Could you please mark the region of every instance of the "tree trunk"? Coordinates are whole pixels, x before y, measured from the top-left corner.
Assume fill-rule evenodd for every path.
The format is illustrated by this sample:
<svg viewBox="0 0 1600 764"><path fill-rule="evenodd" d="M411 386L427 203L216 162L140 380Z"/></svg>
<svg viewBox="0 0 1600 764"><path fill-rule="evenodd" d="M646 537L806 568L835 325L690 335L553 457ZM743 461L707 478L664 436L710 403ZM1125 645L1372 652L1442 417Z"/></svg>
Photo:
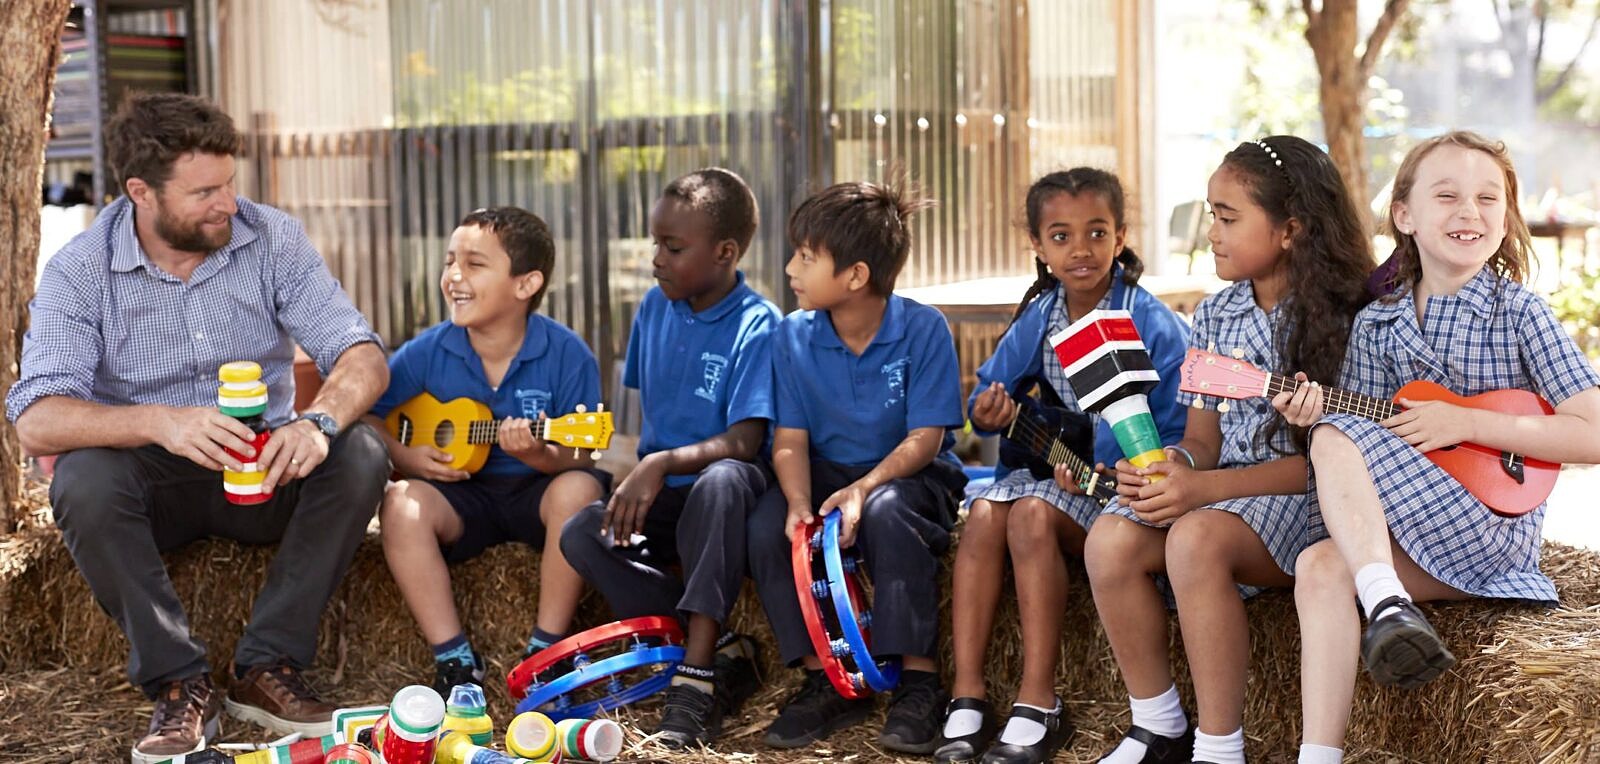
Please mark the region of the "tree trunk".
<svg viewBox="0 0 1600 764"><path fill-rule="evenodd" d="M1406 10L1409 0L1387 0L1383 14L1368 37L1363 51L1358 55L1355 48L1358 40L1358 0L1323 0L1319 7L1311 0L1301 0L1307 17L1306 38L1312 49L1320 79L1320 103L1326 140L1332 160L1339 169L1359 208L1364 208L1369 199L1363 133L1365 119L1363 101L1371 75L1390 31Z"/></svg>
<svg viewBox="0 0 1600 764"><path fill-rule="evenodd" d="M0 334L0 395L7 391L17 378L22 340L28 324L27 304L33 293L40 238L40 215L44 146L57 65L61 54L60 36L70 5L69 0L5 0L0 9L0 87L0 318L7 330ZM8 423L0 425L0 534L11 531L19 504L21 483L21 449L15 431Z"/></svg>

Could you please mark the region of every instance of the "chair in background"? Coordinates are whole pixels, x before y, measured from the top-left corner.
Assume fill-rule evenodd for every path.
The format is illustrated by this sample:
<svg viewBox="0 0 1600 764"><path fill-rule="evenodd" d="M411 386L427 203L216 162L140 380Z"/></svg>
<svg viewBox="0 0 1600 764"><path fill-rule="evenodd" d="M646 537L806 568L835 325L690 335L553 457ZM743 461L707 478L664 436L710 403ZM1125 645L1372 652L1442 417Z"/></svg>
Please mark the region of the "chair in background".
<svg viewBox="0 0 1600 764"><path fill-rule="evenodd" d="M1208 247L1204 231L1205 201L1195 200L1178 205L1174 208L1169 225L1168 251L1173 254L1182 255L1188 258L1186 273L1192 275L1195 256Z"/></svg>

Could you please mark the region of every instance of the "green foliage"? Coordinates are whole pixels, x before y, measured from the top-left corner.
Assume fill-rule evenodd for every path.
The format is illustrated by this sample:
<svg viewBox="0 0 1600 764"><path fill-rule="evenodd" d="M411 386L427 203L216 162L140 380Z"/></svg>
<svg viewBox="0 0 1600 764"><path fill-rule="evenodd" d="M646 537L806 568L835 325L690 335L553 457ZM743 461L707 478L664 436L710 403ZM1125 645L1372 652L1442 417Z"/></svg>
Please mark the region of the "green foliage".
<svg viewBox="0 0 1600 764"><path fill-rule="evenodd" d="M1592 358L1600 358L1600 272L1586 271L1551 295L1550 304L1556 315L1586 354Z"/></svg>

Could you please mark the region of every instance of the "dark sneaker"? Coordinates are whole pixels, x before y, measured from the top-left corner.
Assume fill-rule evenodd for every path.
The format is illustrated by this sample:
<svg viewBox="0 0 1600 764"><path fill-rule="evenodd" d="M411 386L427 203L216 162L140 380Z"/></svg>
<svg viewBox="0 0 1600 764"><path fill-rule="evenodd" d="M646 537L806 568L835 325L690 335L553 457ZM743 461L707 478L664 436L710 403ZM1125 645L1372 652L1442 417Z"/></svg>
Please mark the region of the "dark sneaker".
<svg viewBox="0 0 1600 764"><path fill-rule="evenodd" d="M1064 706L1057 697L1055 709L1049 713L1030 706L1014 705L1011 713L1013 717L1020 717L1040 723L1046 730L1045 735L1038 741L1029 745L998 743L989 749L982 758L983 764L1038 764L1051 760L1057 751L1075 734L1076 728L1071 722L1063 718Z"/></svg>
<svg viewBox="0 0 1600 764"><path fill-rule="evenodd" d="M899 687L892 693L883 728L877 741L885 747L898 752L925 755L930 754L939 746L943 717L943 710L949 699L939 683L937 676L930 674L908 680L907 674L922 672L903 672Z"/></svg>
<svg viewBox="0 0 1600 764"><path fill-rule="evenodd" d="M951 738L943 737L943 722L941 722L941 732L939 744L934 751L934 760L940 764L975 764L997 731L992 706L987 700L970 697L959 697L950 701L945 710L945 722L956 710L973 710L982 714L982 722L979 730L971 734Z"/></svg>
<svg viewBox="0 0 1600 764"><path fill-rule="evenodd" d="M1191 764L1194 739L1194 726L1192 725L1182 734L1175 738L1165 737L1135 725L1129 728L1124 737L1138 741L1146 746L1146 751L1138 764Z"/></svg>
<svg viewBox="0 0 1600 764"><path fill-rule="evenodd" d="M721 705L716 698L691 685L677 684L669 687L664 694L663 708L659 724L656 729L658 742L670 749L694 748L711 743L721 732L722 712Z"/></svg>
<svg viewBox="0 0 1600 764"><path fill-rule="evenodd" d="M448 698L453 688L457 685L471 683L483 687L485 676L484 662L476 651L473 651L473 662L469 663L458 658L454 658L435 662L436 674L431 687L443 697Z"/></svg>
<svg viewBox="0 0 1600 764"><path fill-rule="evenodd" d="M1431 681L1457 662L1430 624L1410 601L1400 597L1390 597L1378 604L1363 635L1361 646L1362 659L1377 684L1414 688ZM1398 611L1385 617L1377 617L1390 608Z"/></svg>
<svg viewBox="0 0 1600 764"><path fill-rule="evenodd" d="M281 664L249 667L242 679L232 680L225 703L228 713L238 719L258 724L275 734L299 733L306 738L321 737L332 733L331 717L336 707L323 701L306 683L300 672L292 666Z"/></svg>
<svg viewBox="0 0 1600 764"><path fill-rule="evenodd" d="M170 682L161 686L146 737L137 742L132 751L132 760L136 762L159 762L184 754L197 752L205 748L208 740L219 734L221 710L221 693L216 690L208 673L187 679Z"/></svg>
<svg viewBox="0 0 1600 764"><path fill-rule="evenodd" d="M715 656L714 663L717 679L717 697L725 716L737 716L746 700L759 690L761 683L759 668L761 664L761 648L753 639L744 635L734 635L733 639L741 644L740 654L736 656L727 654L720 649Z"/></svg>
<svg viewBox="0 0 1600 764"><path fill-rule="evenodd" d="M871 697L853 700L844 698L837 692L823 672L807 670L801 688L788 699L776 718L766 731L763 741L767 746L783 749L799 748L825 738L838 730L860 722L872 712L874 703Z"/></svg>

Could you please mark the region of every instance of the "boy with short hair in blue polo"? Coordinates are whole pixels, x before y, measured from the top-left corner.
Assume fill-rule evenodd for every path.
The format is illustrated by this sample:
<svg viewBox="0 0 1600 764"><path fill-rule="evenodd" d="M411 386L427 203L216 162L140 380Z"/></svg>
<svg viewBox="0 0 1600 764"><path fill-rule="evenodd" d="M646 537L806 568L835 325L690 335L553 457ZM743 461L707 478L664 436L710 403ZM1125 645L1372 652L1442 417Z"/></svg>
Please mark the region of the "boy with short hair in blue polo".
<svg viewBox="0 0 1600 764"><path fill-rule="evenodd" d="M559 640L569 628L584 582L560 554L558 529L582 507L602 496L610 481L608 474L588 468L590 456L534 438L530 425L541 416L560 416L582 405L594 409L600 401L599 373L594 355L572 330L536 312L554 264L554 245L547 225L538 217L516 206L480 209L467 215L451 236L440 286L450 306L450 319L421 333L390 357L391 381L368 419L380 420L391 410L426 391L442 402L464 397L488 406L499 423L497 441L483 467L473 475L450 467L451 456L430 446L403 446L382 428L395 468L407 478L389 485L380 510L383 546L389 569L437 660L433 688L446 695L455 684L484 682L485 663L467 640L453 600L447 563L464 561L503 541L518 540L542 549L536 622L525 655Z"/></svg>
<svg viewBox="0 0 1600 764"><path fill-rule="evenodd" d="M607 502L591 503L562 531L562 549L575 568L606 598L618 619L671 614L687 623L686 656L677 668L665 697L656 740L673 749L703 745L716 739L724 715L733 714L758 685L754 641L721 631L742 589L745 572L745 519L773 480L764 458L768 421L774 417L769 337L782 318L777 307L748 286L737 266L757 230L758 212L754 194L737 174L711 167L678 178L667 186L651 214L650 231L655 247L653 266L659 285L647 293L635 315L626 355L624 384L640 391L643 420L638 463ZM675 563L681 567L681 577L667 569Z"/></svg>
<svg viewBox="0 0 1600 764"><path fill-rule="evenodd" d="M872 711L873 699L846 700L829 684L813 651L796 597L790 551L793 534L810 532L819 515L842 514L841 545L857 545L874 586L873 657L900 656L904 665L898 689L894 690L879 743L898 752L928 754L937 743L945 697L935 665L939 608L938 557L948 549L957 497L967 481L949 450L954 440L948 430L964 423L956 353L949 327L937 310L893 294L893 285L909 254L909 216L930 202L910 200L899 184L848 183L833 186L807 200L792 214L787 234L796 251L785 270L802 309L786 317L774 339L773 352L777 397L777 427L773 444L774 467L782 490L764 498L749 521L750 567L785 663L806 668L805 681L766 732L765 743L782 749L805 746L864 718Z"/></svg>

